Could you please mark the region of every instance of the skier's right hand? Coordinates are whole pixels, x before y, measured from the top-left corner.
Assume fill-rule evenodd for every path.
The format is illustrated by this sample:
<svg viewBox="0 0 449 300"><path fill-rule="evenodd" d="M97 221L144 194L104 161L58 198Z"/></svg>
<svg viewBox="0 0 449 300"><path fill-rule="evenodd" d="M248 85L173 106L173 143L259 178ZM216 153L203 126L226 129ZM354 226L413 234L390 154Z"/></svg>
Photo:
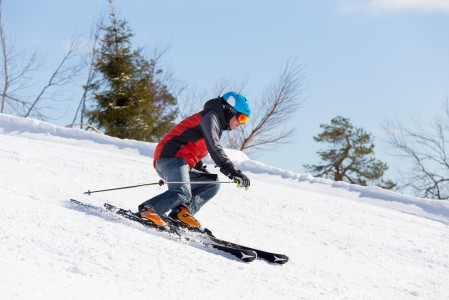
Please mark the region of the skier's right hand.
<svg viewBox="0 0 449 300"><path fill-rule="evenodd" d="M195 169L201 172L206 173L211 173L207 170L207 166L201 161L200 161L195 165L194 169Z"/></svg>

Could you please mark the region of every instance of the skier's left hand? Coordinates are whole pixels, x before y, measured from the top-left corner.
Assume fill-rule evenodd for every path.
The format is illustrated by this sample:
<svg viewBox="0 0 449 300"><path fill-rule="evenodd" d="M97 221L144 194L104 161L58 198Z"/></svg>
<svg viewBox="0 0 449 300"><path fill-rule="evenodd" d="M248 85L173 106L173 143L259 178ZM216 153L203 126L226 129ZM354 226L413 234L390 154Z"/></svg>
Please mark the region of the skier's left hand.
<svg viewBox="0 0 449 300"><path fill-rule="evenodd" d="M235 182L237 183L237 187L244 187L246 191L247 190L248 190L250 185L250 181L248 177L239 170L238 170L234 172L233 171L232 177L231 179Z"/></svg>

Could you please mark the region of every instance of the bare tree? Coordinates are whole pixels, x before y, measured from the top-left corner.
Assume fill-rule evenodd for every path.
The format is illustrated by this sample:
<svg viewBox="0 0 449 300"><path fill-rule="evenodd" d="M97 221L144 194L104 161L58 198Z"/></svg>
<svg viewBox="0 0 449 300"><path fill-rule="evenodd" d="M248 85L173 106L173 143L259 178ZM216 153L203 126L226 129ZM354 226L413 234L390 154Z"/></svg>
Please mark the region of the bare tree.
<svg viewBox="0 0 449 300"><path fill-rule="evenodd" d="M290 129L282 130L283 126L293 115L300 107L303 101L304 81L304 77L303 73L304 67L288 62L282 70L279 76L266 90L260 102L256 101L251 102L252 106L252 115L248 124L239 128L231 133L228 142L228 146L245 152L249 152L257 150L266 150L276 146L275 145L288 143L295 129Z"/></svg>
<svg viewBox="0 0 449 300"><path fill-rule="evenodd" d="M433 123L429 125L423 125L414 119L414 126L405 128L400 125L387 124L383 126L387 136L387 140L388 144L398 151L398 156L411 164L411 169L402 175L406 184L403 185L404 188L411 188L417 195L425 198L445 200L449 200L449 141L448 137L449 127L449 103L447 99L444 104L444 108L443 113L435 117Z"/></svg>
<svg viewBox="0 0 449 300"><path fill-rule="evenodd" d="M36 52L29 56L26 55L15 50L14 47L9 46L6 40L6 34L3 26L2 15L2 0L0 0L0 37L2 66L0 71L2 80L1 103L0 112L4 114L7 104L11 111L19 115L23 115L29 105L28 101L25 100L26 97L22 96L24 90L28 89L31 85L31 74L36 71L41 63L39 56Z"/></svg>
<svg viewBox="0 0 449 300"><path fill-rule="evenodd" d="M83 90L83 93L81 97L80 102L76 111L72 124L74 124L78 118L78 114L80 114L80 123L79 121L80 128L83 128L84 122L84 114L86 110L87 102L89 97L89 93L94 90L94 84L96 76L98 72L94 69L95 56L95 52L97 48L100 37L100 27L98 24L103 24L103 17L100 17L96 23L93 27L91 31L89 43L86 55L85 56L84 63L87 67L87 76L85 84L82 86Z"/></svg>
<svg viewBox="0 0 449 300"><path fill-rule="evenodd" d="M1 97L1 108L0 113L3 113L5 104L6 96L9 86L9 72L7 63L7 49L5 37L3 28L2 17L2 0L0 0L0 36L2 52L2 58L4 63L3 66L4 84L3 91Z"/></svg>
<svg viewBox="0 0 449 300"><path fill-rule="evenodd" d="M211 89L205 89L200 91L192 87L188 88L181 85L182 89L178 88L179 93L176 96L178 103L178 107L180 114L181 118L185 118L201 110L205 102L210 99L223 95L226 91L231 90L236 92L243 93L247 84L246 80L238 82L232 78L226 77L221 77Z"/></svg>
<svg viewBox="0 0 449 300"><path fill-rule="evenodd" d="M231 90L240 93L244 91L247 85L247 80L245 80L238 82L235 80L231 78L223 77L216 83L214 88L215 94L217 97L224 94L226 91Z"/></svg>
<svg viewBox="0 0 449 300"><path fill-rule="evenodd" d="M78 61L77 41L73 41L69 47L67 52L58 66L51 76L46 85L39 91L35 97L30 96L34 78L33 73L37 72L42 63L40 55L36 52L29 56L17 51L11 46L7 44L6 36L2 20L2 0L0 0L0 54L3 64L0 69L2 84L2 90L0 94L1 100L0 112L5 112L7 106L10 111L20 116L28 117L33 116L42 119L47 118L44 111L55 107L49 101L60 101L55 95L50 93L50 90L57 87L62 87L71 82L77 75L83 67ZM47 107L40 105L43 101Z"/></svg>
<svg viewBox="0 0 449 300"><path fill-rule="evenodd" d="M52 95L48 93L48 90L52 88L65 86L73 80L81 71L85 67L78 62L79 50L79 44L76 39L71 41L71 42L66 53L54 72L53 72L45 86L42 89L31 104L27 112L24 116L25 118L31 115L35 116L42 119L44 118L44 116L39 109L36 109L36 105L43 100L51 100L55 101L55 99Z"/></svg>
<svg viewBox="0 0 449 300"><path fill-rule="evenodd" d="M304 78L303 71L305 66L299 66L294 63L288 62L281 71L279 77L269 85L260 101L252 100L248 97L251 105L252 113L250 120L245 126L241 126L224 137L224 145L229 148L238 149L247 153L259 150L268 150L279 144L288 143L295 129L286 130L282 130L282 127L300 107L303 101L304 83ZM185 104L180 108L181 116L184 118L197 111L203 105L205 100L203 95L210 95L210 98L214 97L218 97L228 90L232 90L247 95L245 91L247 85L247 81L236 82L234 79L226 78L222 78L216 84L213 92L198 92L191 89L184 91L183 100L179 102Z"/></svg>

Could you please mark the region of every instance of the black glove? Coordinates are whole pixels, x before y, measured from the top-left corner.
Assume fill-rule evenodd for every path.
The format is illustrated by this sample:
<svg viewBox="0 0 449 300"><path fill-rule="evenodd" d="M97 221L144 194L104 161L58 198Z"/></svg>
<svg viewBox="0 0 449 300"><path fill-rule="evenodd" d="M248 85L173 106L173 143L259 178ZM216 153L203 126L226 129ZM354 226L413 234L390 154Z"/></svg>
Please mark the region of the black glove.
<svg viewBox="0 0 449 300"><path fill-rule="evenodd" d="M202 172L207 173L211 173L207 170L207 166L201 161L200 161L195 165L194 169L195 169Z"/></svg>
<svg viewBox="0 0 449 300"><path fill-rule="evenodd" d="M239 170L236 170L234 166L232 165L225 165L220 168L220 171L225 175L236 182L238 187L244 187L247 191L250 185L250 179Z"/></svg>
<svg viewBox="0 0 449 300"><path fill-rule="evenodd" d="M217 181L219 175L211 173L207 170L207 166L202 163L204 162L200 161L195 165L195 166L192 171L198 176L200 176L208 180L215 181Z"/></svg>
<svg viewBox="0 0 449 300"><path fill-rule="evenodd" d="M237 183L237 187L244 187L246 191L247 190L248 190L250 185L250 181L248 177L245 175L239 170L238 170L232 174L232 178L231 179L235 181Z"/></svg>

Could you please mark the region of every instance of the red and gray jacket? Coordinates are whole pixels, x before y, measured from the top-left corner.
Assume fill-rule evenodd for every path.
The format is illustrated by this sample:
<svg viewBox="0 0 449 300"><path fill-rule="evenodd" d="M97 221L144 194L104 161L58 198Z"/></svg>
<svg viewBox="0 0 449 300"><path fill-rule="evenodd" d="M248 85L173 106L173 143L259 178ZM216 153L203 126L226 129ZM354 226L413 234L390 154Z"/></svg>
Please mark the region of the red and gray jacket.
<svg viewBox="0 0 449 300"><path fill-rule="evenodd" d="M154 155L154 165L159 158L184 158L189 165L191 169L209 153L217 166L221 168L234 168L232 163L225 153L220 143L220 141L223 131L229 127L229 120L226 120L223 108L222 98L219 97L206 102L202 111L191 116L185 119L173 128L157 145Z"/></svg>

